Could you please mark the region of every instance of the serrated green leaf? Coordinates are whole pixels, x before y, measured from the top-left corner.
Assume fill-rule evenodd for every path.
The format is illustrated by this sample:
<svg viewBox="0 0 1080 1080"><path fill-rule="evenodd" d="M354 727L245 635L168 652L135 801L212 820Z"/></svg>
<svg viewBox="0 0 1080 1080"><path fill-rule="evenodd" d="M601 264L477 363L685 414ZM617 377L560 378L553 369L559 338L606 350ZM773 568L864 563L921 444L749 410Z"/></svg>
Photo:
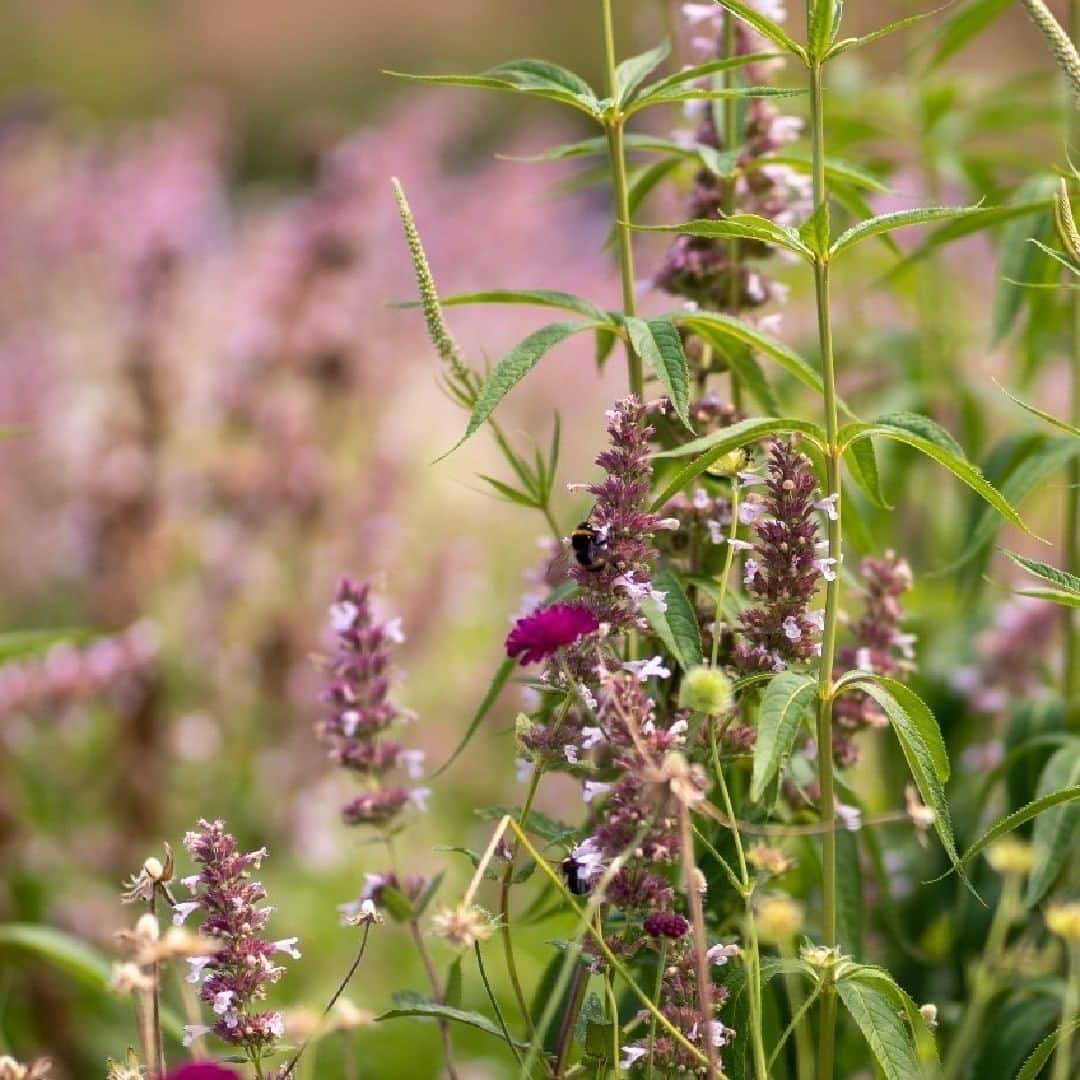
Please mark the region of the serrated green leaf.
<svg viewBox="0 0 1080 1080"><path fill-rule="evenodd" d="M827 53L825 59L830 60L852 49L861 47L882 39L904 29L916 25L937 15L951 7L955 0L950 0L946 4L932 10L897 20L877 30L864 35L845 39L834 44Z"/></svg>
<svg viewBox="0 0 1080 1080"><path fill-rule="evenodd" d="M380 1023L401 1018L420 1019L445 1020L466 1025L494 1036L501 1041L505 1041L505 1035L495 1022L482 1014L455 1008L449 1005L435 1002L417 1002L410 1005L389 1010L374 1017L374 1023ZM514 1045L519 1049L527 1048L528 1044L515 1041Z"/></svg>
<svg viewBox="0 0 1080 1080"><path fill-rule="evenodd" d="M655 589L665 593L666 611L663 616L670 630L675 649L673 655L684 671L701 664L702 660L702 647L699 627L695 611L676 573L668 563L662 562L654 572L652 582Z"/></svg>
<svg viewBox="0 0 1080 1080"><path fill-rule="evenodd" d="M796 230L755 214L735 214L722 219L701 219L674 225L652 226L633 226L637 231L662 232L711 239L746 239L783 248L812 261L814 252L801 240Z"/></svg>
<svg viewBox="0 0 1080 1080"><path fill-rule="evenodd" d="M1016 1076L1015 1080L1037 1080L1044 1066L1060 1042L1068 1035L1080 1030L1080 1018L1073 1019L1049 1034L1039 1044L1025 1062L1023 1066Z"/></svg>
<svg viewBox="0 0 1080 1080"><path fill-rule="evenodd" d="M1075 839L1080 828L1080 804L1067 804L1052 808L1036 820L1032 838L1034 864L1027 880L1025 901L1030 908L1039 902L1051 888L1070 854L1075 851ZM1056 791L1080 785L1080 737L1058 749L1050 758L1043 770L1037 790L1037 797L1044 797Z"/></svg>
<svg viewBox="0 0 1080 1080"><path fill-rule="evenodd" d="M717 313L693 312L671 316L677 323L704 337L710 333L734 339L772 358L786 371L805 385L819 393L823 393L823 384L820 374L801 356L780 340L732 316Z"/></svg>
<svg viewBox="0 0 1080 1080"><path fill-rule="evenodd" d="M1021 998L1011 1005L1007 1004L1000 1010L985 1037L973 1065L972 1077L989 1076L1015 1077L1029 1054L1035 1050L1042 1037L1053 1025L1060 1011L1059 1003L1053 997L1041 995Z"/></svg>
<svg viewBox="0 0 1080 1080"><path fill-rule="evenodd" d="M892 1003L895 1012L902 1020L906 1018L908 1036L912 1038L916 1054L927 1068L919 1071L922 1076L939 1076L940 1067L935 1040L927 1023L911 995L903 988L886 969L870 964L855 964L847 967L841 978L876 989L887 1001Z"/></svg>
<svg viewBox="0 0 1080 1080"><path fill-rule="evenodd" d="M998 384L1003 393L1023 409L1076 438L1080 438L1080 427L1075 426L1062 419L1040 409L1016 396L1006 389Z"/></svg>
<svg viewBox="0 0 1080 1080"><path fill-rule="evenodd" d="M873 682L868 676L844 684L849 688L856 688L871 697L884 711L899 742L915 784L925 805L933 811L935 829L952 864L967 882L956 850L950 815L940 776L940 770L943 764L946 777L948 773L948 758L932 715L929 726L937 736L936 740L932 733L929 743L924 733L926 717L911 716L893 694L892 689L881 684L881 676L876 676Z"/></svg>
<svg viewBox="0 0 1080 1080"><path fill-rule="evenodd" d="M749 25L762 36L771 41L781 49L798 57L805 63L808 60L806 50L785 32L781 26L742 0L715 0L718 4Z"/></svg>
<svg viewBox="0 0 1080 1080"><path fill-rule="evenodd" d="M1032 244L1041 251L1075 276L1080 276L1080 268L1065 255L1034 238L1029 238L1028 243Z"/></svg>
<svg viewBox="0 0 1080 1080"><path fill-rule="evenodd" d="M688 363L679 333L672 322L665 318L642 319L628 316L624 321L632 347L637 354L658 377L674 407L679 418L688 429L692 431L688 410L689 402L690 380Z"/></svg>
<svg viewBox="0 0 1080 1080"><path fill-rule="evenodd" d="M695 82L723 72L754 64L765 62L776 58L782 54L770 52L758 52L718 59L685 68L645 87L638 97L639 101L652 95L662 93L670 88L679 87L689 82Z"/></svg>
<svg viewBox="0 0 1080 1080"><path fill-rule="evenodd" d="M721 457L732 450L770 435L797 433L808 437L821 446L826 437L818 425L796 419L750 418L673 449L654 454L653 458L676 458L699 453L695 459L676 473L654 499L652 509L656 511L665 505L667 501Z"/></svg>
<svg viewBox="0 0 1080 1080"><path fill-rule="evenodd" d="M871 981L852 976L838 979L836 988L847 1010L859 1028L886 1080L910 1080L923 1074L908 1028L897 1013L894 1003Z"/></svg>
<svg viewBox="0 0 1080 1080"><path fill-rule="evenodd" d="M1006 549L1002 549L1004 554L1019 566L1034 575L1069 593L1080 596L1080 578L1068 572L1038 561L1033 560Z"/></svg>
<svg viewBox="0 0 1080 1080"><path fill-rule="evenodd" d="M897 411L877 416L872 422L904 430L935 444L955 456L966 460L966 454L963 448L949 432L927 416L907 411Z"/></svg>
<svg viewBox="0 0 1080 1080"><path fill-rule="evenodd" d="M1031 589L1017 589L1013 590L1014 595L1025 596L1038 599L1075 609L1080 609L1080 594L1066 592L1059 590L1047 588L1035 588Z"/></svg>
<svg viewBox="0 0 1080 1080"><path fill-rule="evenodd" d="M829 251L829 258L833 259L839 254L863 240L871 237L893 232L900 229L946 219L957 219L977 211L980 207L935 207L889 212L858 223L842 233L832 245Z"/></svg>
<svg viewBox="0 0 1080 1080"><path fill-rule="evenodd" d="M668 89L646 98L640 98L626 108L625 115L628 119L641 110L658 105L667 105L698 101L711 101L792 98L805 95L806 89L795 87L779 87L767 85L752 86L714 87L700 86Z"/></svg>
<svg viewBox="0 0 1080 1080"><path fill-rule="evenodd" d="M816 207L812 214L798 230L798 234L802 240L815 255L824 255L828 249L830 236L830 218L828 201L824 200Z"/></svg>
<svg viewBox="0 0 1080 1080"><path fill-rule="evenodd" d="M834 36L834 31L839 23L837 0L811 0L808 21L808 50L811 60L822 61L827 54Z"/></svg>
<svg viewBox="0 0 1080 1080"><path fill-rule="evenodd" d="M892 509L885 498L881 488L880 476L872 440L866 439L852 444L844 453L844 459L854 480L875 505L884 509Z"/></svg>
<svg viewBox="0 0 1080 1080"><path fill-rule="evenodd" d="M845 450L857 440L874 436L883 436L913 447L945 467L984 499L1007 520L1018 526L1030 535L1034 535L1026 526L1017 512L994 486L988 482L977 467L966 459L951 452L941 444L913 432L910 428L887 424L849 424L842 432L841 447Z"/></svg>
<svg viewBox="0 0 1080 1080"><path fill-rule="evenodd" d="M759 708L757 741L755 745L750 795L753 801L759 801L790 755L801 723L807 717L816 698L817 681L808 675L784 671L771 680L764 691Z"/></svg>
<svg viewBox="0 0 1080 1080"><path fill-rule="evenodd" d="M981 837L966 849L961 858L961 863L966 863L990 844L1041 814L1056 807L1069 804L1080 800L1080 784L1073 787L1053 792L1033 800L1018 810L1001 819L983 833Z"/></svg>
<svg viewBox="0 0 1080 1080"><path fill-rule="evenodd" d="M661 44L650 50L620 62L615 71L615 94L616 104L621 108L629 103L644 80L670 55L671 47L669 40L664 40Z"/></svg>
<svg viewBox="0 0 1080 1080"><path fill-rule="evenodd" d="M479 304L517 304L546 307L574 312L599 323L608 322L615 326L615 320L605 311L590 301L574 294L553 290L486 290L454 295L441 299L442 307L461 306ZM411 302L402 306L413 307L418 305Z"/></svg>
<svg viewBox="0 0 1080 1080"><path fill-rule="evenodd" d="M943 21L938 40L929 67L936 68L957 53L996 19L1010 4L1010 0L969 0L969 2L959 7L954 14Z"/></svg>
<svg viewBox="0 0 1080 1080"><path fill-rule="evenodd" d="M862 955L866 920L863 872L859 856L859 833L843 830L836 834L837 854L837 906L838 938L844 952L858 958Z"/></svg>
<svg viewBox="0 0 1080 1080"><path fill-rule="evenodd" d="M523 379L550 350L577 333L598 328L596 322L576 323L552 323L534 332L517 345L495 368L488 376L479 392L464 435L444 457L458 448L482 426L509 391Z"/></svg>
<svg viewBox="0 0 1080 1080"><path fill-rule="evenodd" d="M483 821L499 821L505 816L509 815L521 823L525 831L553 844L563 844L577 837L580 831L579 827L558 821L541 812L534 809L530 811L527 819L522 822L522 807L502 804L476 809L476 817Z"/></svg>

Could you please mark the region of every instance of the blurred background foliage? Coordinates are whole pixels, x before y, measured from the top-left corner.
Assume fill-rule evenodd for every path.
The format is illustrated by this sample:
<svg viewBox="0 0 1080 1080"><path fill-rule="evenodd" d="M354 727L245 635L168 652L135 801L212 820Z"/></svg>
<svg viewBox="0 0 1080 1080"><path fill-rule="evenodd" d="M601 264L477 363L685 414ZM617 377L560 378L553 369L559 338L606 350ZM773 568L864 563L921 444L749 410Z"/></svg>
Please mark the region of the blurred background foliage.
<svg viewBox="0 0 1080 1080"><path fill-rule="evenodd" d="M61 927L107 955L130 911L119 907L119 881L202 817L223 817L247 847L270 846L263 877L276 908L274 935L299 935L304 955L276 990L282 1004L320 1008L345 968L355 932L338 928L336 910L382 862L337 823L348 788L322 759L311 733L320 679L310 656L327 646L324 614L339 572L375 576L408 633L400 698L421 715L410 735L437 764L449 753L480 699L544 532L542 520L487 496L473 475L504 469L481 438L437 467L429 463L455 440L463 419L441 395L418 314L390 306L415 292L388 181L402 177L444 293L496 287L558 287L615 306L616 278L604 242L610 218L603 187L576 182L568 165L527 166L492 156L531 153L582 134L557 109L398 85L379 70L474 71L517 55L550 56L600 83L597 11L582 0L411 5L338 1L8 0L0 16L0 421L22 429L0 448L0 591L4 629L84 627L82 644L44 652L0 688L0 921ZM994 245L982 236L936 252L900 275L884 247L851 266L837 280L843 393L872 411L920 409L940 420L991 473L1041 434L991 384L990 375L1055 409L1067 396L1060 308L1004 284ZM888 179L895 193L874 206L1035 198L1060 152L1061 99L1041 42L1015 4L974 41L931 67L941 36L921 28L836 66L828 100L830 149ZM914 564L923 692L962 761L952 792L962 838L972 838L982 806L969 787L1011 725L1049 724L1038 691L1054 661L1055 614L1001 607L1010 575L988 557L958 574L932 575L953 561L971 532L977 509L958 488L901 450L884 457L886 488L901 510L890 516L865 505L849 526L857 554L896 547ZM0 1051L53 1054L69 1077L94 1076L134 1038L128 1002L103 990L99 969L0 943ZM469 866L441 845L483 846L476 806L515 801L512 691L466 756L437 784L431 808L402 842L410 870L430 875L447 865L446 897L460 889ZM562 481L589 479L607 402L621 390L618 369L595 378L588 349L568 347L507 402L507 425L514 439L547 441L556 407L565 430ZM960 934L979 940L985 915L948 881L876 916L869 930L911 961L901 975L918 1000L947 1000L957 981ZM400 1022L360 1032L354 1049L366 1078L437 1076L435 1029ZM393 926L379 929L350 996L374 1012L421 976ZM450 320L472 358L496 357L538 322L534 312L455 308ZM662 30L658 3L620 3L623 52L640 51ZM1064 482L1058 472L1024 506L1038 532L1059 535ZM918 9L910 3L847 4L844 33L856 34ZM804 280L794 272L784 336L814 354ZM1001 694L977 707L956 671L977 671L1010 632L1030 647L1022 657L1008 646L979 684ZM483 1034L459 1036L474 1077L505 1075L506 1060ZM895 762L871 749L862 776L871 806L899 788ZM936 855L911 847L889 870L912 885L943 870ZM534 986L561 928L549 921L524 940ZM343 1039L323 1050L318 1075L338 1075ZM649 204L646 216L677 220L678 193ZM568 530L587 507L562 495L559 523ZM664 245L642 242L641 273L654 272ZM1033 214L1004 227L1032 236L1044 220ZM798 388L778 382L785 401L799 402Z"/></svg>

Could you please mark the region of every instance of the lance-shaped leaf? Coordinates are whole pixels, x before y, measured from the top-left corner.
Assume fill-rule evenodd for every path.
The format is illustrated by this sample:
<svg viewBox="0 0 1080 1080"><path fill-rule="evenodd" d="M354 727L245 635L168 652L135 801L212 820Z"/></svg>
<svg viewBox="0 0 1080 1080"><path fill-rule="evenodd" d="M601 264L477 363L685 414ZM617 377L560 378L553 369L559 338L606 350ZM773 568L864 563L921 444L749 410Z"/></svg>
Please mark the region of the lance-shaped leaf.
<svg viewBox="0 0 1080 1080"><path fill-rule="evenodd" d="M621 108L634 98L635 93L647 77L667 58L671 50L670 42L666 39L653 49L623 61L618 65L615 75L615 103Z"/></svg>
<svg viewBox="0 0 1080 1080"><path fill-rule="evenodd" d="M855 188L884 194L890 192L889 186L872 173L846 160L830 156L825 158L825 171L827 181L831 184L845 184ZM742 167L747 172L783 165L808 175L812 172L812 159L808 155L790 152L781 154L769 154L745 163Z"/></svg>
<svg viewBox="0 0 1080 1080"><path fill-rule="evenodd" d="M827 52L825 59L830 60L852 49L867 45L927 20L941 13L951 6L954 0L950 0L946 4L932 10L897 20L877 30L858 37L846 38L836 42Z"/></svg>
<svg viewBox="0 0 1080 1080"><path fill-rule="evenodd" d="M1080 593L1066 592L1062 590L1047 588L1014 589L1013 591L1016 595L1027 596L1075 609L1080 609Z"/></svg>
<svg viewBox="0 0 1080 1080"><path fill-rule="evenodd" d="M860 1030L886 1080L910 1080L924 1074L910 1031L897 1009L897 998L876 978L867 975L859 964L837 979L836 988L842 1002Z"/></svg>
<svg viewBox="0 0 1080 1080"><path fill-rule="evenodd" d="M710 239L746 239L780 247L800 255L809 261L813 260L813 252L800 238L796 230L755 214L736 214L719 220L707 219L696 220L674 225L656 226L634 226L638 231L657 231Z"/></svg>
<svg viewBox="0 0 1080 1080"><path fill-rule="evenodd" d="M790 755L801 723L809 716L816 698L817 681L809 675L792 672L783 672L772 679L764 691L759 709L757 738L755 746L750 795L753 801L758 801Z"/></svg>
<svg viewBox="0 0 1080 1080"><path fill-rule="evenodd" d="M875 451L871 439L856 441L845 451L843 456L852 477L856 483L868 496L876 506L886 509L892 509L883 495Z"/></svg>
<svg viewBox="0 0 1080 1080"><path fill-rule="evenodd" d="M825 57L838 29L842 8L842 0L811 0L808 22L808 34L809 54L811 59L819 61Z"/></svg>
<svg viewBox="0 0 1080 1080"><path fill-rule="evenodd" d="M1046 1036L1027 1059L1014 1080L1036 1080L1042 1073L1043 1068L1059 1044L1068 1036L1080 1029L1080 1017L1074 1017L1057 1029Z"/></svg>
<svg viewBox="0 0 1080 1080"><path fill-rule="evenodd" d="M986 480L977 466L940 443L912 430L895 424L879 423L847 425L841 432L841 449L845 450L858 440L878 436L884 437L910 445L946 468L955 476L975 491L1007 520L1034 536L1024 523L1017 512L998 490Z"/></svg>
<svg viewBox="0 0 1080 1080"><path fill-rule="evenodd" d="M463 1024L479 1030L505 1041L507 1036L498 1025L483 1014L464 1010L432 1001L415 1001L379 1014L374 1019L375 1024L397 1019L414 1019L445 1020ZM514 1045L521 1049L526 1048L528 1044L515 1041Z"/></svg>
<svg viewBox="0 0 1080 1080"><path fill-rule="evenodd" d="M499 65L476 75L420 75L391 71L386 74L412 81L498 90L540 97L569 105L598 120L602 111L598 98L586 81L572 71L547 61L535 59L523 59Z"/></svg>
<svg viewBox="0 0 1080 1080"><path fill-rule="evenodd" d="M656 590L663 593L666 610L662 610L657 602L649 598L644 601L643 609L651 625L684 672L702 663L702 648L699 624L693 607L677 575L669 564L661 563L654 573L652 583Z"/></svg>
<svg viewBox="0 0 1080 1080"><path fill-rule="evenodd" d="M739 447L771 435L797 433L808 437L822 448L827 437L818 425L797 419L751 418L709 434L680 447L654 454L654 458L684 457L693 454L699 455L669 479L661 492L655 497L652 510L659 510L676 494L725 454Z"/></svg>
<svg viewBox="0 0 1080 1080"><path fill-rule="evenodd" d="M707 62L685 68L645 87L638 96L637 100L641 101L653 95L662 94L670 89L683 87L687 83L706 79L713 75L744 66L761 63L777 57L781 54L770 52L758 52L711 60Z"/></svg>
<svg viewBox="0 0 1080 1080"><path fill-rule="evenodd" d="M658 377L672 403L678 416L685 426L692 431L688 412L690 383L689 369L681 338L673 323L667 318L642 319L628 316L624 321L632 348Z"/></svg>
<svg viewBox="0 0 1080 1080"><path fill-rule="evenodd" d="M532 333L515 347L491 372L480 389L464 435L443 457L457 449L483 425L509 391L528 374L550 350L570 337L585 330L594 330L603 325L591 320L590 322L572 322L550 324Z"/></svg>
<svg viewBox="0 0 1080 1080"><path fill-rule="evenodd" d="M1038 818L1035 824L1032 839L1034 864L1027 880L1025 900L1029 907L1039 903L1056 881L1067 859L1075 850L1075 842L1080 824L1080 805L1073 803L1054 807ZM1042 797L1080 784L1080 738L1071 741L1056 751L1046 764L1039 781L1037 796Z"/></svg>
<svg viewBox="0 0 1080 1080"><path fill-rule="evenodd" d="M1009 550L1003 549L1004 554L1016 564L1030 573L1048 582L1066 592L1080 595L1080 578L1068 572L1049 565L1023 556Z"/></svg>
<svg viewBox="0 0 1080 1080"><path fill-rule="evenodd" d="M629 118L641 110L653 106L705 100L713 101L730 100L742 100L760 98L788 98L802 96L806 93L805 89L762 85L764 86L709 87L688 87L672 88L658 93L648 98L640 98L628 106L625 111L625 116Z"/></svg>
<svg viewBox="0 0 1080 1080"><path fill-rule="evenodd" d="M555 290L486 290L452 295L441 300L442 307L463 306L485 304L515 304L553 308L573 312L598 322L608 321L615 325L615 320L605 311L587 299L573 294ZM416 303L410 303L402 306L413 307Z"/></svg>
<svg viewBox="0 0 1080 1080"><path fill-rule="evenodd" d="M954 867L963 875L955 844L949 811L942 784L941 769L948 776L948 759L935 722L930 715L930 725L937 737L927 738L925 718L911 715L879 678L864 677L843 685L845 689L855 688L869 695L884 711L899 742L915 784L924 803L933 811L935 828L948 856Z"/></svg>
<svg viewBox="0 0 1080 1080"><path fill-rule="evenodd" d="M693 312L671 316L677 323L702 336L721 335L743 343L770 357L796 379L819 394L823 393L823 384L820 374L800 355L780 340L732 316L707 312Z"/></svg>
<svg viewBox="0 0 1080 1080"><path fill-rule="evenodd" d="M957 219L979 211L980 207L951 207L923 208L886 213L861 222L853 226L840 235L829 250L830 259L865 239L893 232L899 229L947 219Z"/></svg>
<svg viewBox="0 0 1080 1080"><path fill-rule="evenodd" d="M743 0L715 0L718 4L749 25L761 35L785 51L799 57L803 62L807 62L807 54L804 48L788 35L780 25Z"/></svg>
<svg viewBox="0 0 1080 1080"><path fill-rule="evenodd" d="M1076 438L1080 438L1080 428L1029 403L1012 394L1009 390L997 384L1004 394L1023 409Z"/></svg>

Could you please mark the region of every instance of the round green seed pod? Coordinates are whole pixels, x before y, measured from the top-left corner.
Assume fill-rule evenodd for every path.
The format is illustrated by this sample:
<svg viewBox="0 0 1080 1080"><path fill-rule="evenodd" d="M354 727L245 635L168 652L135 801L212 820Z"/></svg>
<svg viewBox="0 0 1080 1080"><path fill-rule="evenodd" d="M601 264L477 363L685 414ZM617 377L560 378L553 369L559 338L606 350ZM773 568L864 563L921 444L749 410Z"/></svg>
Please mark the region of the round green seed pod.
<svg viewBox="0 0 1080 1080"><path fill-rule="evenodd" d="M732 706L733 692L730 679L720 670L699 665L687 672L680 688L679 707L706 715L716 715L725 712Z"/></svg>

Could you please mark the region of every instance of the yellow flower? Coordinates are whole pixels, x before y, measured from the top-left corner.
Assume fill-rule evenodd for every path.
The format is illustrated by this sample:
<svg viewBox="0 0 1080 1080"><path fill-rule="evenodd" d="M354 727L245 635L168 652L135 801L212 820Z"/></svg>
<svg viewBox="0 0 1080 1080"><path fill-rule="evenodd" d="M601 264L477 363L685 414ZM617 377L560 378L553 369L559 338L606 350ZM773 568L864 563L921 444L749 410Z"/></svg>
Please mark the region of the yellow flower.
<svg viewBox="0 0 1080 1080"><path fill-rule="evenodd" d="M1069 942L1080 942L1080 900L1049 905L1045 914L1045 921L1051 932Z"/></svg>
<svg viewBox="0 0 1080 1080"><path fill-rule="evenodd" d="M994 870L1003 875L1025 875L1030 872L1034 859L1033 851L1030 845L1013 837L1006 837L990 845L986 852L987 859Z"/></svg>
<svg viewBox="0 0 1080 1080"><path fill-rule="evenodd" d="M782 894L763 896L757 905L756 914L758 934L763 943L780 944L793 938L802 928L804 915L802 906L790 897Z"/></svg>

